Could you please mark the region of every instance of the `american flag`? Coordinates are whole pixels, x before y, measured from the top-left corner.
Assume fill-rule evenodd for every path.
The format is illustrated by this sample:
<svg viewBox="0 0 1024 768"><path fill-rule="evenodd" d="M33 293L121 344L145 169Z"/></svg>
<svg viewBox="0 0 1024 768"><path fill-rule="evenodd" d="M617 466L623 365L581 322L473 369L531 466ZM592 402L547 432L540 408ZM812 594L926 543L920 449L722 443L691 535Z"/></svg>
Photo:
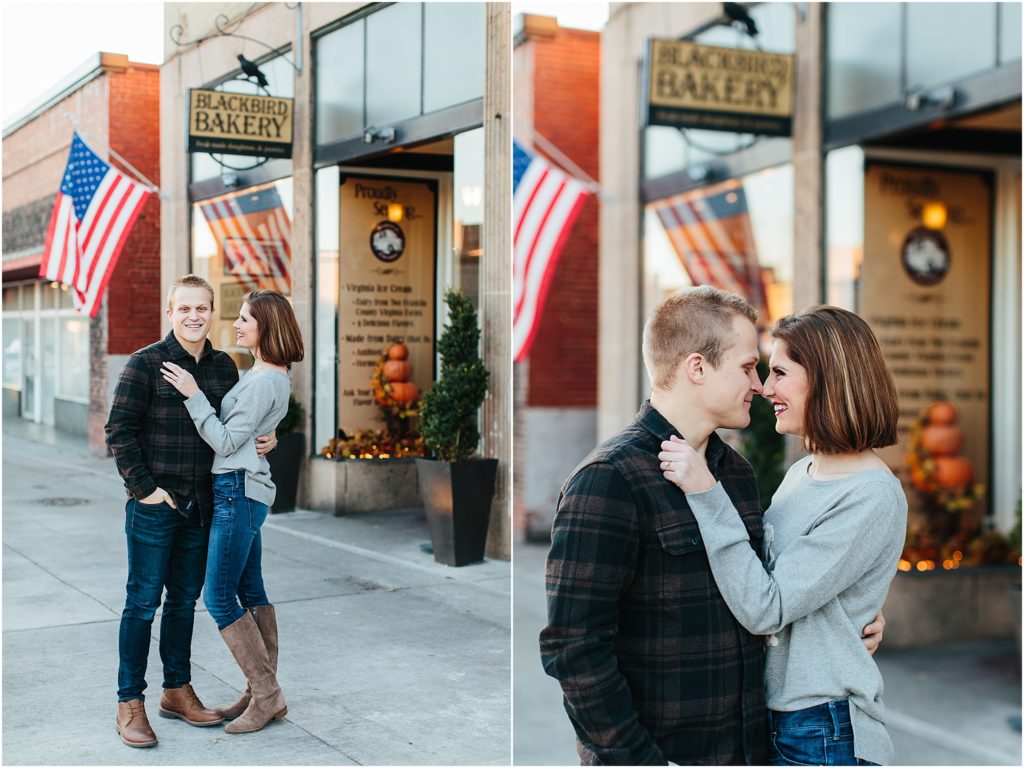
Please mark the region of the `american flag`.
<svg viewBox="0 0 1024 768"><path fill-rule="evenodd" d="M694 285L706 284L742 296L758 311L761 318L767 319L767 303L763 272L758 262L755 243L744 189L739 182L730 182L673 196L649 205L657 214L676 253Z"/></svg>
<svg viewBox="0 0 1024 768"><path fill-rule="evenodd" d="M39 274L49 280L63 283L72 288L75 307L81 313L93 318L98 311L102 297L127 238L139 214L153 191L116 170L98 156L75 132L73 136L69 158L48 227Z"/></svg>
<svg viewBox="0 0 1024 768"><path fill-rule="evenodd" d="M539 325L545 298L553 276L558 256L586 199L592 192L581 182L567 175L539 156L524 149L518 142L514 142L513 157L514 190L513 195L514 256L513 261L513 361L520 362L528 353Z"/></svg>
<svg viewBox="0 0 1024 768"><path fill-rule="evenodd" d="M291 280L290 272L291 250L291 221L278 192L274 185L259 189L251 189L211 199L199 204L224 259L224 274L232 277L248 291L259 288L272 289L290 296Z"/></svg>

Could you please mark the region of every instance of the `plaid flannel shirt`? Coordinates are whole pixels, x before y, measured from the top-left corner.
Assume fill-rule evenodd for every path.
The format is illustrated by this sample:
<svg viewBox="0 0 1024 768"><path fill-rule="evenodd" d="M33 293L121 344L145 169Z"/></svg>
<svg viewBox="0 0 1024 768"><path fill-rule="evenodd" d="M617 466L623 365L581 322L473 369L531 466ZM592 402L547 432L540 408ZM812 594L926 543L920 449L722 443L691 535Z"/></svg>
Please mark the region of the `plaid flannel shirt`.
<svg viewBox="0 0 1024 768"><path fill-rule="evenodd" d="M160 373L162 362L171 361L192 373L198 385L218 414L223 396L238 382L238 371L230 356L214 349L208 339L198 361L181 346L171 331L164 339L136 352L129 357L115 390L109 418L105 428L107 445L111 450L129 496L141 500L161 487L179 499L192 499L194 503L188 517L192 525L204 525L211 519L213 507L212 476L213 451L199 435L185 406L183 397ZM183 505L179 503L179 512L184 512Z"/></svg>
<svg viewBox="0 0 1024 768"><path fill-rule="evenodd" d="M632 426L593 451L566 481L559 500L546 569L548 624L539 635L544 670L560 681L567 711L578 736L577 748L583 764L759 764L767 761L767 732L763 677L765 641L748 633L731 614L713 579L697 523L681 490L663 477L657 457L662 442L678 431L646 401ZM749 463L712 432L706 451L708 466L730 496L751 535L751 544L760 556L763 535L762 516L755 476Z"/></svg>

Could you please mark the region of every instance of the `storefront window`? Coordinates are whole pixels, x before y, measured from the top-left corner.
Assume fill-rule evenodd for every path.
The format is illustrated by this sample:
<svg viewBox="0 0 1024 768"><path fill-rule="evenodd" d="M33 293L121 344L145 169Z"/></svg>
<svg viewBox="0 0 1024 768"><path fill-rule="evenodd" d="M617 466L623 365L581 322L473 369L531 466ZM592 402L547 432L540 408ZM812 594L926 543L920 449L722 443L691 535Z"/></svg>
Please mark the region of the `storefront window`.
<svg viewBox="0 0 1024 768"><path fill-rule="evenodd" d="M21 322L19 318L5 316L2 321L3 343L3 387L21 390L22 368L22 345L20 333L21 327ZM5 288L5 299L8 290Z"/></svg>
<svg viewBox="0 0 1024 768"><path fill-rule="evenodd" d="M421 4L397 3L367 17L366 38L366 119L369 126L384 125L421 114L422 10Z"/></svg>
<svg viewBox="0 0 1024 768"><path fill-rule="evenodd" d="M1021 58L1022 3L1003 2L998 4L999 46L999 63L1002 64L1022 59Z"/></svg>
<svg viewBox="0 0 1024 768"><path fill-rule="evenodd" d="M881 106L898 99L901 91L902 9L899 3L832 3L827 6L827 41L828 51L826 96L828 117L836 118Z"/></svg>
<svg viewBox="0 0 1024 768"><path fill-rule="evenodd" d="M21 294L19 286L12 286L3 288L3 311L18 311L21 307Z"/></svg>
<svg viewBox="0 0 1024 768"><path fill-rule="evenodd" d="M318 170L316 177L316 241L317 255L315 285L315 349L314 362L316 375L314 381L314 447L320 447L337 435L337 318L339 295L339 172L337 165Z"/></svg>
<svg viewBox="0 0 1024 768"><path fill-rule="evenodd" d="M482 128L457 135L454 140L455 153L454 164L454 210L453 247L456 263L458 286L478 305L479 262L482 254L481 239L484 205L483 199L484 179L484 132Z"/></svg>
<svg viewBox="0 0 1024 768"><path fill-rule="evenodd" d="M828 3L827 8L827 77L826 102L828 118L835 119L901 102L906 91L912 88L928 88L946 85L1020 58L1020 3Z"/></svg>
<svg viewBox="0 0 1024 768"><path fill-rule="evenodd" d="M859 290L861 282L861 269L864 257L864 152L859 146L851 146L830 152L826 157L825 180L825 231L826 253L825 273L827 303L853 311L859 309Z"/></svg>
<svg viewBox="0 0 1024 768"><path fill-rule="evenodd" d="M246 80L231 79L213 86L214 90L232 93L263 95L290 98L294 96L294 78L295 72L292 66L281 56L257 64L268 80L267 93L254 83ZM208 153L195 152L190 154L193 182L220 177L226 169L221 165ZM235 168L246 168L252 166L257 158L227 154L217 154L218 159Z"/></svg>
<svg viewBox="0 0 1024 768"><path fill-rule="evenodd" d="M319 145L358 136L365 128L391 125L483 96L485 5L481 3L395 3L315 38L317 67L316 78L316 134Z"/></svg>
<svg viewBox="0 0 1024 768"><path fill-rule="evenodd" d="M907 86L938 86L995 67L995 54L996 6L991 3L907 3L906 7L907 19Z"/></svg>
<svg viewBox="0 0 1024 768"><path fill-rule="evenodd" d="M361 132L365 124L363 91L364 83L364 26L361 21L341 28L317 40L316 44L317 64L315 71L317 102L316 119L316 137L319 144L355 135Z"/></svg>
<svg viewBox="0 0 1024 768"><path fill-rule="evenodd" d="M485 6L481 3L426 3L424 7L424 111L430 112L477 98L483 93L485 34Z"/></svg>
<svg viewBox="0 0 1024 768"><path fill-rule="evenodd" d="M238 316L244 294L255 289L274 289L290 297L292 284L292 221L293 203L291 178L277 181L193 203L193 272L209 280L215 290L215 309L210 339L214 346L231 354L240 369L246 370L253 364L249 351L235 345L235 336L232 324Z"/></svg>
<svg viewBox="0 0 1024 768"><path fill-rule="evenodd" d="M59 347L60 353L59 376L57 395L61 397L87 401L89 396L88 345L89 341L87 320L79 316L59 318L60 332Z"/></svg>
<svg viewBox="0 0 1024 768"><path fill-rule="evenodd" d="M793 230L793 167L785 165L648 203L645 213L644 267L644 318L662 300L677 289L692 285L707 284L742 295L760 310L759 326L766 328L779 317L791 313L794 253Z"/></svg>

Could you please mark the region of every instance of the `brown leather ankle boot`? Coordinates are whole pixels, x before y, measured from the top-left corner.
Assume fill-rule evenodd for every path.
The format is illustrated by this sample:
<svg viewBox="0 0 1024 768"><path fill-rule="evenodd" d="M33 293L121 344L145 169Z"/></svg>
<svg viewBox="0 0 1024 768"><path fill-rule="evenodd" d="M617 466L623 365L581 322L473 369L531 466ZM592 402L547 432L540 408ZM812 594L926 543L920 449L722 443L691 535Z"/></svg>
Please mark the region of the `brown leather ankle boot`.
<svg viewBox="0 0 1024 768"><path fill-rule="evenodd" d="M224 728L227 733L245 733L261 730L269 721L282 719L287 713L287 705L279 685L264 642L256 622L249 613L245 613L241 618L222 630L221 634L247 679L251 690L251 700L244 713Z"/></svg>
<svg viewBox="0 0 1024 768"><path fill-rule="evenodd" d="M278 667L278 628L276 620L276 612L273 605L252 607L251 611L267 650L275 675ZM251 700L251 689L247 682L246 688L240 696L232 705L214 710L218 714L225 720L232 720L240 716L248 706Z"/></svg>
<svg viewBox="0 0 1024 768"><path fill-rule="evenodd" d="M164 689L159 708L159 716L167 718L175 718L180 719L193 726L200 727L212 726L223 722L223 717L213 710L205 708L190 684L185 684L178 688L170 688Z"/></svg>
<svg viewBox="0 0 1024 768"><path fill-rule="evenodd" d="M130 747L143 748L155 746L158 742L157 738L151 727L146 714L143 699L134 699L124 702L119 702L116 720L116 727L123 743Z"/></svg>

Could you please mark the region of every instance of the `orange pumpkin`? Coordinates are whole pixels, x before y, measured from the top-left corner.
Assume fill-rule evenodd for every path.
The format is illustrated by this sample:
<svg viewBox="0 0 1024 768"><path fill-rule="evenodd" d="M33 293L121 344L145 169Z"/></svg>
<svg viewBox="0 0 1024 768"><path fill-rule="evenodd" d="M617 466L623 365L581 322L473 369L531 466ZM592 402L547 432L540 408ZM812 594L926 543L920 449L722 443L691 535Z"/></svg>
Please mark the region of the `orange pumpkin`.
<svg viewBox="0 0 1024 768"><path fill-rule="evenodd" d="M945 489L963 488L970 484L973 478L973 469L971 463L964 457L938 456L934 458L935 466L934 479L939 486Z"/></svg>
<svg viewBox="0 0 1024 768"><path fill-rule="evenodd" d="M936 425L949 425L956 422L958 414L956 407L951 403L944 401L940 401L932 404L929 409L928 419L931 424Z"/></svg>
<svg viewBox="0 0 1024 768"><path fill-rule="evenodd" d="M963 440L963 432L959 427L944 424L924 427L921 432L921 444L924 450L933 455L952 456L960 450Z"/></svg>
<svg viewBox="0 0 1024 768"><path fill-rule="evenodd" d="M387 359L396 360L406 360L408 356L408 347L402 343L391 344L386 353Z"/></svg>
<svg viewBox="0 0 1024 768"><path fill-rule="evenodd" d="M910 470L910 480L912 485L919 490L923 491L927 491L928 489L926 476L922 468L916 467Z"/></svg>
<svg viewBox="0 0 1024 768"><path fill-rule="evenodd" d="M392 396L395 401L399 403L408 403L417 399L419 392L417 385L411 382L391 382L391 388Z"/></svg>
<svg viewBox="0 0 1024 768"><path fill-rule="evenodd" d="M412 364L405 360L394 359L390 359L383 364L382 373L392 382L404 382L410 378L412 371Z"/></svg>

